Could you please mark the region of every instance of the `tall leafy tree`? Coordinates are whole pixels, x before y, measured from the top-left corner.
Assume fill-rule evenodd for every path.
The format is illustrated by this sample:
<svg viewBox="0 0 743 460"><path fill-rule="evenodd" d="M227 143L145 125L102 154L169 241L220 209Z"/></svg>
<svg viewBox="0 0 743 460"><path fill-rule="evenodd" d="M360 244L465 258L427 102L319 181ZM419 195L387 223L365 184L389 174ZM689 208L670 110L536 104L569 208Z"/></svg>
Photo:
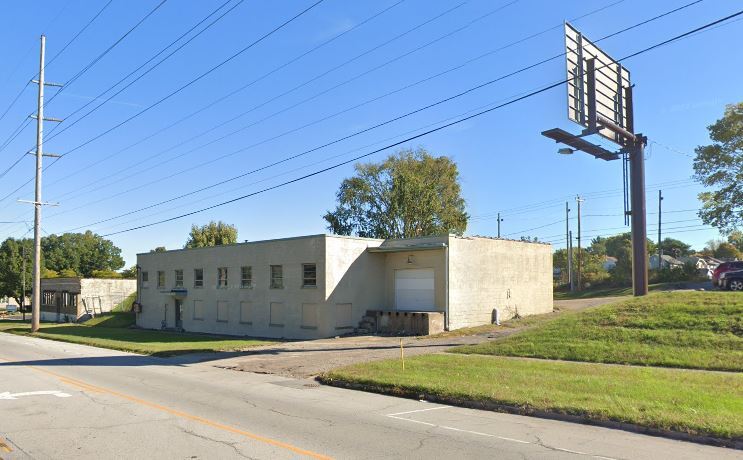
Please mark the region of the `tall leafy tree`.
<svg viewBox="0 0 743 460"><path fill-rule="evenodd" d="M185 248L190 248L205 247L232 244L237 243L238 233L236 227L225 223L221 221L218 222L212 221L207 224L202 226L192 225L188 240L185 245Z"/></svg>
<svg viewBox="0 0 743 460"><path fill-rule="evenodd" d="M118 270L124 266L124 260L121 256L121 249L117 247L110 241L90 231L83 233L67 233L59 235L51 235L41 239L42 251L45 261L44 266L48 269L59 273L66 270L71 270L80 276L91 277L95 270Z"/></svg>
<svg viewBox="0 0 743 460"><path fill-rule="evenodd" d="M422 149L402 151L387 158L384 162L378 163L359 164L355 166L356 175L343 181L337 193L338 204L335 210L327 212L324 217L328 224L328 230L336 234L378 238L406 238L449 233L462 234L466 229L469 215L465 212L465 202L462 197L457 166L449 157L434 157Z"/></svg>
<svg viewBox="0 0 743 460"><path fill-rule="evenodd" d="M729 234L736 229L743 227L743 103L727 106L723 117L707 128L713 144L697 147L694 162L695 179L705 186L706 190L698 195L704 205L698 214L703 222L717 228L723 233Z"/></svg>
<svg viewBox="0 0 743 460"><path fill-rule="evenodd" d="M23 297L23 279L24 273L23 269L24 263L23 261L25 253L25 281L26 295L30 295L33 277L33 241L30 239L20 239L8 238L0 244L0 295L14 298L19 306Z"/></svg>
<svg viewBox="0 0 743 460"><path fill-rule="evenodd" d="M691 246L677 239L666 237L668 238L663 239L661 245L664 254L670 255L674 257L681 257L689 255L692 253Z"/></svg>

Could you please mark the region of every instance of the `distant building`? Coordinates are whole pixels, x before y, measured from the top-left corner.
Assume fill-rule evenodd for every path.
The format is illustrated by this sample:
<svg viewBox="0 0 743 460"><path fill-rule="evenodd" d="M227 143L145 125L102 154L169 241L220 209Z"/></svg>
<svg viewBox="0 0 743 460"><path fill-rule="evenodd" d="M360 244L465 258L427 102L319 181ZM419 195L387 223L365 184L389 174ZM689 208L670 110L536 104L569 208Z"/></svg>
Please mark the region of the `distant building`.
<svg viewBox="0 0 743 460"><path fill-rule="evenodd" d="M616 266L618 259L615 257L609 256L605 256L604 261L602 265L604 270L608 271L616 267Z"/></svg>
<svg viewBox="0 0 743 460"><path fill-rule="evenodd" d="M129 296L136 292L136 279L103 279L95 278L63 277L61 278L42 278L41 283L41 313L40 317L41 321L76 322L97 314L108 312L121 303Z"/></svg>
<svg viewBox="0 0 743 460"><path fill-rule="evenodd" d="M301 237L242 243L231 245L138 254L140 306L136 321L139 327L262 337L309 339L334 336L359 330L390 330L421 334L491 323L497 314L500 320L552 311L552 248L546 244L477 237L446 236L396 240L385 240L326 235L313 235Z"/></svg>
<svg viewBox="0 0 743 460"><path fill-rule="evenodd" d="M669 255L664 254L661 257L660 269L664 269L683 268L684 264L685 263ZM655 254L650 256L650 264L649 269L654 270L658 270L659 266L659 258L657 254Z"/></svg>

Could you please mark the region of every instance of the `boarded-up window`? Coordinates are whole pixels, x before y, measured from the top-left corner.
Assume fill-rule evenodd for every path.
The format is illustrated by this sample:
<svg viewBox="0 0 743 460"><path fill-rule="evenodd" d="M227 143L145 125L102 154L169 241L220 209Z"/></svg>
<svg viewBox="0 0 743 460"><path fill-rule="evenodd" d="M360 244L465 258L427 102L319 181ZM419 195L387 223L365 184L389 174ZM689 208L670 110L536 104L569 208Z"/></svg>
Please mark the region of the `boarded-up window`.
<svg viewBox="0 0 743 460"><path fill-rule="evenodd" d="M270 319L269 326L275 326L282 327L284 326L285 318L284 304L279 302L270 302Z"/></svg>
<svg viewBox="0 0 743 460"><path fill-rule="evenodd" d="M318 321L317 317L318 313L318 305L314 303L303 303L302 306L302 318L301 327L309 329L316 329L317 327Z"/></svg>
<svg viewBox="0 0 743 460"><path fill-rule="evenodd" d="M336 323L336 328L353 328L352 313L352 303L340 303L336 305L335 311Z"/></svg>
<svg viewBox="0 0 743 460"><path fill-rule="evenodd" d="M229 319L229 303L226 301L217 301L217 321L223 322L227 322Z"/></svg>
<svg viewBox="0 0 743 460"><path fill-rule="evenodd" d="M252 324L252 313L253 315L252 306L252 302L246 301L240 301L240 323Z"/></svg>
<svg viewBox="0 0 743 460"><path fill-rule="evenodd" d="M165 272L163 271L158 271L157 274L157 287L160 288L164 288L165 284Z"/></svg>
<svg viewBox="0 0 743 460"><path fill-rule="evenodd" d="M193 305L193 319L198 320L202 320L203 318L203 301L201 300L194 300Z"/></svg>

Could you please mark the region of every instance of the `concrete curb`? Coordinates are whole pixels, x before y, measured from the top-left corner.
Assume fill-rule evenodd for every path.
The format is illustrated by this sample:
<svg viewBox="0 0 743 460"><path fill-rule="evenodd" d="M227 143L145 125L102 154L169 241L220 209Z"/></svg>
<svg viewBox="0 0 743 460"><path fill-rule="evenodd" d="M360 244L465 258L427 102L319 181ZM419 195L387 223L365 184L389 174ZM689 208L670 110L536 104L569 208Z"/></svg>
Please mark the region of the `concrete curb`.
<svg viewBox="0 0 743 460"><path fill-rule="evenodd" d="M503 404L490 401L484 401L443 397L434 395L423 394L409 389L365 384L351 382L329 378L321 375L316 377L317 381L326 385L353 390L369 392L404 398L427 401L461 407L520 415L591 425L683 441L728 448L743 450L743 439L739 438L727 439L648 427L631 423L606 420L597 420L584 415L578 415L532 409L527 407Z"/></svg>

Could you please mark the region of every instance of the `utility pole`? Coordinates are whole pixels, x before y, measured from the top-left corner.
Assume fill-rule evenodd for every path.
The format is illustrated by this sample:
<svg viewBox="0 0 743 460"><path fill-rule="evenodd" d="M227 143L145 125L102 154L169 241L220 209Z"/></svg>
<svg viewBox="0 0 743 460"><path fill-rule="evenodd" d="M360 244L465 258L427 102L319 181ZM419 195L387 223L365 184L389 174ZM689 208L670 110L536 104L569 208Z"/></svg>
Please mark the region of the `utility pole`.
<svg viewBox="0 0 743 460"><path fill-rule="evenodd" d="M497 237L500 238L501 236L501 222L504 220L500 218L500 213L498 213L497 216Z"/></svg>
<svg viewBox="0 0 743 460"><path fill-rule="evenodd" d="M580 195L576 196L577 208L577 229L578 233L577 238L578 251L577 260L577 275L576 279L577 289L579 291L581 290L582 274L582 265L581 242L581 203L586 200L580 198Z"/></svg>
<svg viewBox="0 0 743 460"><path fill-rule="evenodd" d="M61 122L63 120L51 118L44 118L44 86L51 86L62 87L60 84L45 82L45 35L40 36L40 56L38 80L32 80L38 84L37 113L31 118L36 118L37 124L36 148L35 152L28 152L35 154L36 160L35 188L34 209L34 253L32 299L31 332L38 332L40 324L40 310L41 294L40 290L41 270L41 207L46 203L42 203L42 156L52 156L56 157L60 155L43 154L43 121Z"/></svg>
<svg viewBox="0 0 743 460"><path fill-rule="evenodd" d="M566 242L567 260L568 282L571 292L574 290L574 283L572 269L573 271L572 262L572 254L570 249L571 243L571 239L569 227L569 213L570 211L568 202L565 203L566 219Z"/></svg>
<svg viewBox="0 0 743 460"><path fill-rule="evenodd" d="M568 254L569 268L570 272L571 292L575 291L575 280L572 273L573 246L572 239L572 231L568 231L568 249L567 247Z"/></svg>
<svg viewBox="0 0 743 460"><path fill-rule="evenodd" d="M662 267L662 257L663 253L661 241L662 241L661 236L662 212L662 202L663 198L661 189L658 192L658 235L657 239L658 243L657 242L658 267L659 271Z"/></svg>
<svg viewBox="0 0 743 460"><path fill-rule="evenodd" d="M22 291L21 300L22 320L25 322L26 317L25 312L26 282L26 249L25 245L21 239L22 249Z"/></svg>

